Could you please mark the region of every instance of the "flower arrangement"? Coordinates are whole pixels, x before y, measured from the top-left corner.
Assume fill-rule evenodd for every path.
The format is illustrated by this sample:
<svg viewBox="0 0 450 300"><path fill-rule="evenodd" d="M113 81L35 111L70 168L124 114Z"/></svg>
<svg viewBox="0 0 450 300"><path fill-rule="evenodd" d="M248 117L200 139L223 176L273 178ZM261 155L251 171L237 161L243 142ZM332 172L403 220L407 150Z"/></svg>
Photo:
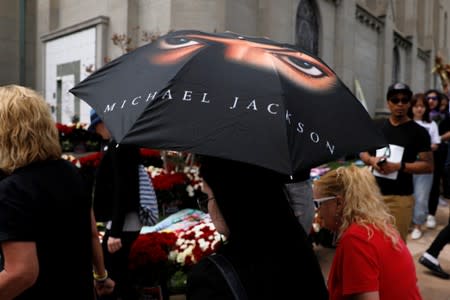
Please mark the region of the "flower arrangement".
<svg viewBox="0 0 450 300"><path fill-rule="evenodd" d="M168 172L164 169L151 166L146 169L150 174L157 198L161 216L166 216L185 208L197 208L196 198L202 193L202 180L199 176L199 168L195 165L191 167L185 167L184 170L179 172L173 171Z"/></svg>
<svg viewBox="0 0 450 300"><path fill-rule="evenodd" d="M142 267L145 267L150 264L155 264L161 262L168 262L168 256L169 252L174 246L178 236L173 232L152 232L148 233L139 235L131 249L130 256L130 269L135 270Z"/></svg>
<svg viewBox="0 0 450 300"><path fill-rule="evenodd" d="M63 154L62 158L66 159L74 164L83 171L87 169L95 169L98 167L103 156L102 152L98 151L78 158L72 155L68 154ZM140 151L141 155L144 160L152 159L153 158L157 159L159 155L159 151L155 150L142 148Z"/></svg>
<svg viewBox="0 0 450 300"><path fill-rule="evenodd" d="M131 248L129 260L129 267L135 276L136 280L139 284L146 284L153 285L157 282L166 280L169 272L171 263L168 258L169 253L176 243L177 237L174 232L150 232L152 233L141 234L136 240Z"/></svg>
<svg viewBox="0 0 450 300"><path fill-rule="evenodd" d="M86 124L78 123L67 125L59 123L55 123L59 133L59 137L61 145L63 152L75 152L80 153L84 152L97 151L99 150L101 140L100 136L93 132L86 130Z"/></svg>
<svg viewBox="0 0 450 300"><path fill-rule="evenodd" d="M190 166L185 166L183 171L168 171L163 168L155 166L156 165L162 166L162 158L159 150L141 148L140 153L145 165L152 161L154 165L149 165L146 169L152 179L152 181L158 201L159 213L161 217L165 217L182 209L187 208L197 208L196 198L202 193L202 180L199 176L199 171L198 166L194 165ZM78 167L83 175L92 186L95 175L95 171L99 165L102 158L102 152L95 152L81 157L77 157L64 153L63 158L68 160Z"/></svg>
<svg viewBox="0 0 450 300"><path fill-rule="evenodd" d="M223 239L222 235L217 232L213 224L209 218L208 218L179 233L174 249L169 253L169 259L183 267L186 266L188 267L198 262L203 257L211 254L217 251L220 246Z"/></svg>
<svg viewBox="0 0 450 300"><path fill-rule="evenodd" d="M153 286L160 285L168 288L173 291L183 291L186 284L186 273L192 265L198 262L201 258L218 250L221 244L222 239L221 235L217 232L209 216L199 211L188 209L171 216L154 226L154 228L165 228L158 231L152 231L148 233L142 233L134 243L131 249L129 260L129 267L133 274L135 282L141 287L146 286Z"/></svg>

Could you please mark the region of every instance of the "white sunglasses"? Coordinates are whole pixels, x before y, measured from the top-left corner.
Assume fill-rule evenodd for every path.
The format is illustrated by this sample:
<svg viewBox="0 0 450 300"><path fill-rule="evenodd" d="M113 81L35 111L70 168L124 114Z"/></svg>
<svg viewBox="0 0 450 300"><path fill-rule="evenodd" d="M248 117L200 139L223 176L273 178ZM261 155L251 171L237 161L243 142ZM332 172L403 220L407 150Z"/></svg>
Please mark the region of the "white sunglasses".
<svg viewBox="0 0 450 300"><path fill-rule="evenodd" d="M316 199L313 199L314 203L316 208L319 208L320 207L322 203L327 202L327 201L335 199L338 196L327 196L329 197L324 197Z"/></svg>

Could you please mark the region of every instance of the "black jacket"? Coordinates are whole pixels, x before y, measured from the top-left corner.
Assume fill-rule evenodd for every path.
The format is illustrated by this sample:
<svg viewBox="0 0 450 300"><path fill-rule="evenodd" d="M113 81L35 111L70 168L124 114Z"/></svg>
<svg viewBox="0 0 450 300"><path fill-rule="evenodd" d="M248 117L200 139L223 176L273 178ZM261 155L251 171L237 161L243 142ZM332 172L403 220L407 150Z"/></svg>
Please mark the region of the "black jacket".
<svg viewBox="0 0 450 300"><path fill-rule="evenodd" d="M138 165L140 162L140 153L138 147L131 145L119 145L115 142L110 142L100 163L96 176L94 190L93 203L95 216L97 220L103 222L112 220L111 232L111 236L118 237L122 230L126 213L134 211L138 212L139 208L139 182Z"/></svg>

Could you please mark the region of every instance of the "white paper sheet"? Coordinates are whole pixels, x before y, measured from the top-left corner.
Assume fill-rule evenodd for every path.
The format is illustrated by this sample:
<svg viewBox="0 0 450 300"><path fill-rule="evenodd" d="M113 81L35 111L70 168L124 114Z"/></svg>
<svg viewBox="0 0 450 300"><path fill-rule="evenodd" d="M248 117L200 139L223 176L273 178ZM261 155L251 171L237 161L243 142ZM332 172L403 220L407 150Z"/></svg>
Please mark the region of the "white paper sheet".
<svg viewBox="0 0 450 300"><path fill-rule="evenodd" d="M389 145L390 151L390 156L386 158L388 162L398 163L402 161L402 159L404 151L404 147L396 145L391 144ZM373 174L378 177L388 178L386 179L396 180L398 175L398 171L393 172L388 174L382 174L375 170L374 169ZM386 151L386 147L378 149L377 148L376 155L377 157L381 157L385 155Z"/></svg>

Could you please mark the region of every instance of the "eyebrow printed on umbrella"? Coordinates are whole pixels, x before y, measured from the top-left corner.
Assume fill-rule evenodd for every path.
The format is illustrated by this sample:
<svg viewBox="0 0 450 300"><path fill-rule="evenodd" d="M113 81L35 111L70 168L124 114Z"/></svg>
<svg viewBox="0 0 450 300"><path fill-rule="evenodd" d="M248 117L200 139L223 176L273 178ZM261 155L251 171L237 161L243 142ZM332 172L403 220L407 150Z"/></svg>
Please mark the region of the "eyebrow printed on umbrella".
<svg viewBox="0 0 450 300"><path fill-rule="evenodd" d="M299 51L275 45L255 42L243 39L236 39L197 34L189 34L182 36L168 37L162 40L159 44L160 48L167 51L156 55L152 58L152 62L162 64L174 64L192 55L201 49L211 44L211 42L220 44L225 46L224 53L224 58L241 64L255 67L267 70L275 70L285 78L296 84L308 89L319 91L334 88L336 81L336 76L331 69L317 59Z"/></svg>
<svg viewBox="0 0 450 300"><path fill-rule="evenodd" d="M169 37L171 38L162 39L159 43L160 48L168 51L161 53L157 54L151 57L151 62L154 63L166 65L167 64L174 64L178 63L182 60L191 56L197 51L206 46L204 43L200 43L196 41L184 38L185 37Z"/></svg>

